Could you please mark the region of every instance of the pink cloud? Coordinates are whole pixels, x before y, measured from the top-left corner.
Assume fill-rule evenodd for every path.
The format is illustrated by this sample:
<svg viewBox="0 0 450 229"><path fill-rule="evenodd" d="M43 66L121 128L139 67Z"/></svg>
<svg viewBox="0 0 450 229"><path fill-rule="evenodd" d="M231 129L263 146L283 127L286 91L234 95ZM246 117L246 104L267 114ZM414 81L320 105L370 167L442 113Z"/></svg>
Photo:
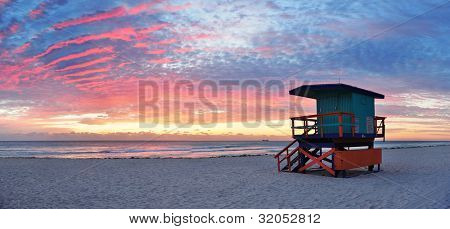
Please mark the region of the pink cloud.
<svg viewBox="0 0 450 229"><path fill-rule="evenodd" d="M184 10L189 8L193 5L190 3L184 3L186 4L178 5L168 5L170 4L165 5L162 7L165 11L174 12Z"/></svg>
<svg viewBox="0 0 450 229"><path fill-rule="evenodd" d="M50 53L55 50L71 45L76 44L82 44L89 41L92 41L105 39L116 40L131 41L133 37L137 37L137 33L135 29L131 27L127 27L129 28L122 28L114 30L109 32L91 35L89 35L83 36L68 40L59 42L52 45L43 52L34 57L39 58L44 56Z"/></svg>
<svg viewBox="0 0 450 229"><path fill-rule="evenodd" d="M177 48L179 49L175 49L174 52L178 53L182 53L180 54L185 53L191 52L195 49L192 48Z"/></svg>
<svg viewBox="0 0 450 229"><path fill-rule="evenodd" d="M70 79L63 82L66 84L72 84L74 83L87 82L85 83L97 80L99 80L103 79L107 77L107 75L103 74L99 75L93 76L92 77L88 77L77 79Z"/></svg>
<svg viewBox="0 0 450 229"><path fill-rule="evenodd" d="M25 87L34 85L37 81L53 77L56 79L61 79L73 76L82 76L95 73L102 73L108 71L105 69L95 69L87 70L76 73L64 75L55 75L55 73L84 68L92 66L96 64L105 63L114 59L116 55L104 57L83 63L65 67L54 71L47 71L51 68L63 62L97 54L109 54L114 53L114 48L110 46L89 49L78 53L71 54L57 58L44 65L39 63L39 59L56 50L64 48L71 45L78 45L86 42L104 39L116 40L120 40L129 42L136 41L138 37L146 36L149 33L156 31L165 27L168 23L161 23L144 28L136 29L131 27L116 29L111 31L98 34L85 35L56 43L50 46L44 51L34 56L24 58L20 62L20 66L11 66L1 69L2 76L7 74L8 78L0 77L3 88L14 89L22 82L28 81L28 83L21 85ZM20 54L24 52L30 47L30 43L26 43L10 52L16 54ZM177 40L171 39L160 41L161 44L170 44ZM156 63L172 62L174 60L155 60ZM12 26L7 30L18 31L18 25ZM153 54L162 54L166 51L156 50ZM7 52L2 52L2 57L10 54ZM135 45L143 47L145 43ZM152 42L144 46L154 45ZM123 67L129 63L125 63L120 66Z"/></svg>
<svg viewBox="0 0 450 229"><path fill-rule="evenodd" d="M167 51L166 50L160 49L156 49L154 50L148 51L147 54L163 54Z"/></svg>
<svg viewBox="0 0 450 229"><path fill-rule="evenodd" d="M140 48L148 48L148 44L147 43L140 42L136 43L133 47Z"/></svg>
<svg viewBox="0 0 450 229"><path fill-rule="evenodd" d="M127 11L129 15L134 15L139 14L145 12L149 12L153 6L163 1L160 0L155 0L147 3L143 3L134 7L128 9Z"/></svg>
<svg viewBox="0 0 450 229"><path fill-rule="evenodd" d="M176 61L170 58L162 58L160 59L155 59L148 61L151 63L159 64L163 64L175 62Z"/></svg>
<svg viewBox="0 0 450 229"><path fill-rule="evenodd" d="M217 35L214 35L202 33L200 34L198 34L190 36L185 37L185 40L197 40L208 39L217 38Z"/></svg>
<svg viewBox="0 0 450 229"><path fill-rule="evenodd" d="M104 68L91 69L78 72L67 74L57 77L55 78L58 79L65 79L76 76L84 76L95 73L102 73L110 71L110 67L102 67Z"/></svg>
<svg viewBox="0 0 450 229"><path fill-rule="evenodd" d="M120 68L125 67L127 65L132 64L132 62L125 62L121 63L116 67Z"/></svg>
<svg viewBox="0 0 450 229"><path fill-rule="evenodd" d="M108 19L121 17L129 15L134 15L139 14L145 12L151 12L151 8L156 5L163 1L160 0L157 0L141 4L134 7L129 8L123 7L118 7L106 12L99 13L78 18L72 19L58 23L52 26L53 28L57 29L61 29L72 26L106 20ZM169 11L176 11L188 8L191 4L183 4L185 5L175 6L168 5L163 7L164 10ZM30 12L30 16L36 16L42 13L42 7L34 10ZM141 31L145 33L156 31L160 29L166 25L161 25L158 27L150 28L146 31Z"/></svg>
<svg viewBox="0 0 450 229"><path fill-rule="evenodd" d="M122 17L126 15L127 15L126 9L123 7L118 7L110 11L105 12L78 18L69 20L53 25L53 28L57 29L61 29L72 26L89 23L113 18Z"/></svg>
<svg viewBox="0 0 450 229"><path fill-rule="evenodd" d="M5 37L7 35L13 34L17 32L19 30L20 26L19 24L15 22L16 23L12 23L7 27L1 31L0 32L0 38Z"/></svg>
<svg viewBox="0 0 450 229"><path fill-rule="evenodd" d="M10 0L0 0L0 6L6 5L6 4L10 2Z"/></svg>
<svg viewBox="0 0 450 229"><path fill-rule="evenodd" d="M145 3L129 8L123 6L114 8L114 9L104 12L85 16L78 18L67 20L56 24L51 27L58 29L62 29L68 27L73 26L90 23L100 21L106 20L114 18L123 17L129 15L135 15L146 12L152 12L152 7L156 5L162 1L160 0L157 0Z"/></svg>
<svg viewBox="0 0 450 229"><path fill-rule="evenodd" d="M46 67L51 67L49 66L55 65L62 62L79 58L84 57L91 55L97 54L112 53L114 52L114 48L110 46L105 46L107 47L98 48L94 48L86 50L82 52L71 54L59 58L54 60L46 65Z"/></svg>
<svg viewBox="0 0 450 229"><path fill-rule="evenodd" d="M20 27L18 23L13 23L11 24L6 28L2 30L0 30L0 41L2 40L7 36L11 35L17 32L18 31Z"/></svg>
<svg viewBox="0 0 450 229"><path fill-rule="evenodd" d="M61 69L56 70L56 72L61 72L66 71L83 68L91 66L97 64L101 63L105 63L114 59L116 57L112 56L106 56L108 57L104 57L96 59L78 64L71 65Z"/></svg>
<svg viewBox="0 0 450 229"><path fill-rule="evenodd" d="M255 48L255 51L261 55L261 56L265 58L272 58L275 53L282 51L277 48L278 47L263 46L261 47L259 47Z"/></svg>
<svg viewBox="0 0 450 229"><path fill-rule="evenodd" d="M5 90L14 90L17 85L20 81L20 75L21 77L20 71L22 66L18 65L6 64L0 64L0 89Z"/></svg>
<svg viewBox="0 0 450 229"><path fill-rule="evenodd" d="M4 51L0 53L0 58L7 58L9 55L7 51ZM0 39L1 41L1 37Z"/></svg>
<svg viewBox="0 0 450 229"><path fill-rule="evenodd" d="M90 82L82 84L77 84L75 87L80 90L85 91L98 92L105 91L100 87L105 86L105 82L93 81L94 82Z"/></svg>
<svg viewBox="0 0 450 229"><path fill-rule="evenodd" d="M20 46L14 50L15 55L16 54L20 54L24 52L30 47L31 43L28 42L26 43L21 46Z"/></svg>
<svg viewBox="0 0 450 229"><path fill-rule="evenodd" d="M116 29L112 31L98 34L88 35L82 36L68 40L59 42L54 44L49 47L43 52L35 56L34 59L40 58L52 52L52 51L66 47L70 45L77 45L85 43L89 41L93 41L106 39L113 40L131 41L135 38L141 37L146 35L147 33L156 31L163 28L167 24L163 23L164 24L153 25L148 28L140 29L136 30L135 28L131 27L122 28ZM169 41L164 41L167 42Z"/></svg>
<svg viewBox="0 0 450 229"><path fill-rule="evenodd" d="M20 27L18 23L16 23L12 24L9 28L9 31L12 33L16 33L19 29Z"/></svg>
<svg viewBox="0 0 450 229"><path fill-rule="evenodd" d="M29 16L31 19L35 19L41 16L42 15L43 15L45 7L45 3L42 3L38 5L39 6L34 9L35 10L30 11Z"/></svg>
<svg viewBox="0 0 450 229"><path fill-rule="evenodd" d="M162 29L168 26L170 24L166 23L162 23L154 25L153 25L147 28L141 29L138 31L141 33L145 33L143 34L150 33L151 33Z"/></svg>
<svg viewBox="0 0 450 229"><path fill-rule="evenodd" d="M134 94L136 89L136 85L139 79L135 77L128 76L118 79L114 79L95 81L74 85L77 89L95 94L100 92L101 94L108 93L108 99L102 98L97 97L99 96L90 97L86 96L80 99L79 103L83 109L89 110L94 109L98 110L99 109L115 106L117 107L118 104L128 104L133 103L134 99Z"/></svg>

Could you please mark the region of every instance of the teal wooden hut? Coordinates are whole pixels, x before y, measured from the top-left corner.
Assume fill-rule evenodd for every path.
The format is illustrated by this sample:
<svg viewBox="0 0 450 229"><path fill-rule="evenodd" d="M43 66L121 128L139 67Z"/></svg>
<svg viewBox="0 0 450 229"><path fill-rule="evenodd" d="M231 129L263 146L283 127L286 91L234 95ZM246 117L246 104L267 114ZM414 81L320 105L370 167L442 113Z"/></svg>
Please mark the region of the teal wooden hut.
<svg viewBox="0 0 450 229"><path fill-rule="evenodd" d="M324 115L323 117L318 119L318 125L322 128L318 128L318 133L322 136L329 136L339 133L338 124L339 126L339 115L334 115L330 116L325 114L339 113L354 114L354 129L352 126L352 115L343 115L343 132L345 136L352 134L352 128L355 133L356 136L370 136L374 134L375 103L375 99L384 99L384 95L363 89L344 84L321 84L319 85L305 85L292 90L288 94L298 96L314 99L316 100L317 114L319 115Z"/></svg>
<svg viewBox="0 0 450 229"><path fill-rule="evenodd" d="M333 84L304 85L289 91L289 95L305 97L316 100L317 114L291 117L291 125L293 141L276 155L279 171L300 172L306 172L312 165L316 164L336 177L341 171L345 174L345 170L368 166L369 171L373 170L374 165L378 165L378 170L380 169L382 150L374 148L375 138L385 138L385 117L378 117L375 112L375 99L384 99L384 95L371 91L340 83ZM297 143L297 147L292 150L289 149ZM331 149L325 153L323 149ZM355 151L354 147L358 147Z"/></svg>

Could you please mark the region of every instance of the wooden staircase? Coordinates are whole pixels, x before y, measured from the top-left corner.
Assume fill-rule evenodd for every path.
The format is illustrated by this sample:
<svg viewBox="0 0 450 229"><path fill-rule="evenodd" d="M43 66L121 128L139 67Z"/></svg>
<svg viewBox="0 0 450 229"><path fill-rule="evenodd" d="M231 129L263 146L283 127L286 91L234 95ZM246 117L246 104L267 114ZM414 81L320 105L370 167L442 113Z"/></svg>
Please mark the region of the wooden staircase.
<svg viewBox="0 0 450 229"><path fill-rule="evenodd" d="M300 172L304 173L307 169L316 164L317 164L322 168L335 177L335 172L332 168L332 160L328 158L334 154L334 149L331 150L323 154L322 148L314 145L303 140L299 141L300 140L295 140L290 143L282 150L273 157L277 159L278 172ZM325 162L330 164L329 166L323 163ZM294 143L298 143L297 147Z"/></svg>

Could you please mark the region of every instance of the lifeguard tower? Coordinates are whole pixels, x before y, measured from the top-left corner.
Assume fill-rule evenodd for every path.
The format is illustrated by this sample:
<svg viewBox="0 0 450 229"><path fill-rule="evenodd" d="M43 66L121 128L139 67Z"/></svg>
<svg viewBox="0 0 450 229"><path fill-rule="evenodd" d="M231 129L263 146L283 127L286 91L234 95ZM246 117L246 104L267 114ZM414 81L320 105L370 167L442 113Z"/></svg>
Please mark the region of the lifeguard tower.
<svg viewBox="0 0 450 229"><path fill-rule="evenodd" d="M333 176L338 177L340 173L344 178L347 170L363 167L367 167L369 171L373 171L376 164L379 172L382 161L382 150L374 147L374 139L379 138L385 139L385 117L375 116L375 99L384 99L384 95L345 84L319 84L317 85L305 85L289 91L290 95L305 97L316 100L318 114L291 118L292 137L294 140L274 157L277 159L278 171L304 173L314 165L318 165L321 170L325 170Z"/></svg>

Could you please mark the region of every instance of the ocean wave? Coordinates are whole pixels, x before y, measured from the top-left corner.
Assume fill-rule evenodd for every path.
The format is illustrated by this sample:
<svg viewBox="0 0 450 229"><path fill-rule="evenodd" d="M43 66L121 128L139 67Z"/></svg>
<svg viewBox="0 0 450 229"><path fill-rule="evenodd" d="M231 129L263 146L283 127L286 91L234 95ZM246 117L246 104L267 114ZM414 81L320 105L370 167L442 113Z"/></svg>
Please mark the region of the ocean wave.
<svg viewBox="0 0 450 229"><path fill-rule="evenodd" d="M53 147L40 143L39 147L32 145L28 146L23 144L16 148L10 146L3 148L0 152L0 158L52 158L75 159L164 159L181 159L204 158L239 157L243 157L273 155L277 153L287 144L283 142L274 142L261 144L260 142L228 143L223 143L199 142L193 142L172 144L166 143L153 143L147 146L143 144L137 146L130 143L126 143L119 146L112 144L103 142L86 144L81 142L76 144L71 143L66 146ZM375 147L390 150L414 148L424 148L431 147L450 146L450 142L376 142Z"/></svg>

